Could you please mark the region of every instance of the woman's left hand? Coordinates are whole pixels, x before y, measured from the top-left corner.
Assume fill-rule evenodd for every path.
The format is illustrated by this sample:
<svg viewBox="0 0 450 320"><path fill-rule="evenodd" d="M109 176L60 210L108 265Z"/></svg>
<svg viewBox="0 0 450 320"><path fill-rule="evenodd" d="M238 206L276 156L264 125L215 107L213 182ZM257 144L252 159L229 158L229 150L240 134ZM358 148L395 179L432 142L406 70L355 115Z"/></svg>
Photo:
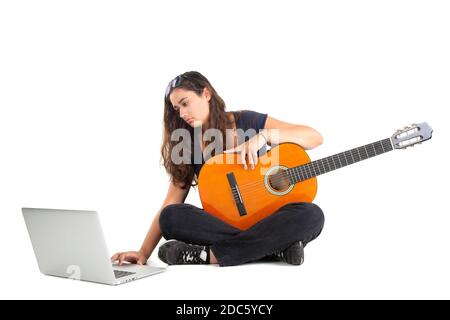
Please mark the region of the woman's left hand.
<svg viewBox="0 0 450 320"><path fill-rule="evenodd" d="M229 149L224 151L224 153L239 153L243 165L245 170L249 169L246 162L246 156L248 159L248 163L253 171L255 165L257 165L258 161L258 157L257 153L259 149L260 149L267 143L266 139L264 135L260 133L254 136L244 143L234 148Z"/></svg>

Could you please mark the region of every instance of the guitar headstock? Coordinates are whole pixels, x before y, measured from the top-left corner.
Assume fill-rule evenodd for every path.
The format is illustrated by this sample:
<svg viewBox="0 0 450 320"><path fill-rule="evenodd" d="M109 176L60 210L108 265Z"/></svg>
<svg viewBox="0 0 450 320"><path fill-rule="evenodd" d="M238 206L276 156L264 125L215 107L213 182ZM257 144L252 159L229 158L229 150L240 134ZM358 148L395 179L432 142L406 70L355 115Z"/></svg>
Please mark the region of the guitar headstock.
<svg viewBox="0 0 450 320"><path fill-rule="evenodd" d="M406 149L406 148L430 139L431 139L433 130L426 122L423 122L419 124L413 124L397 131L391 138L391 141L395 149Z"/></svg>

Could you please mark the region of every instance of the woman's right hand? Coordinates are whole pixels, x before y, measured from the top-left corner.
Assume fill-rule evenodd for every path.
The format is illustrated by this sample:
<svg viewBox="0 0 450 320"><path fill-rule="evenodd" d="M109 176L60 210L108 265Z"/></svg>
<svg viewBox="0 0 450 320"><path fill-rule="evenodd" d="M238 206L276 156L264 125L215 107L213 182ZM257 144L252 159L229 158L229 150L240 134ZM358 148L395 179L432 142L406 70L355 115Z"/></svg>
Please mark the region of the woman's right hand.
<svg viewBox="0 0 450 320"><path fill-rule="evenodd" d="M147 258L142 252L138 251L130 251L126 252L120 252L115 254L111 257L111 261L114 262L118 261L118 264L121 265L126 261L134 264L145 265L147 261Z"/></svg>

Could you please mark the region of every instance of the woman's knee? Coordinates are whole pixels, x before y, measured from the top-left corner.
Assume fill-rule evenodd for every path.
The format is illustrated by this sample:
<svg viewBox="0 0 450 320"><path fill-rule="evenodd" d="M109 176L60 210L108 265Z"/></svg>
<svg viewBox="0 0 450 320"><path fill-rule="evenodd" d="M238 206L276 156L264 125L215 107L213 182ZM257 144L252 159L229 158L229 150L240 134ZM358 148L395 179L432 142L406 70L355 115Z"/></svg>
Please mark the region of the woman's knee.
<svg viewBox="0 0 450 320"><path fill-rule="evenodd" d="M322 209L317 205L313 203L307 202L301 202L299 203L294 203L292 204L297 212L299 213L299 217L302 221L302 222L307 224L315 228L323 228L325 218Z"/></svg>
<svg viewBox="0 0 450 320"><path fill-rule="evenodd" d="M323 227L325 218L322 209L317 205L313 203L307 203L308 211L310 213L311 219L317 225L321 225L319 226Z"/></svg>
<svg viewBox="0 0 450 320"><path fill-rule="evenodd" d="M174 227L177 223L177 214L181 211L183 204L170 204L163 208L160 213L159 220L159 224L162 236L166 239L172 239L173 229Z"/></svg>

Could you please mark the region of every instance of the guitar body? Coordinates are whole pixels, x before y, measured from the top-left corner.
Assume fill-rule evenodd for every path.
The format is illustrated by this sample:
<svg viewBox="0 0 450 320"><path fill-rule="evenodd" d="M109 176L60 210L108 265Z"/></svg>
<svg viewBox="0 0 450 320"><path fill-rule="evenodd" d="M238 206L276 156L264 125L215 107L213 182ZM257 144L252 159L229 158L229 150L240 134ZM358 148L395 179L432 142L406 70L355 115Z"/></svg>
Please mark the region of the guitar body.
<svg viewBox="0 0 450 320"><path fill-rule="evenodd" d="M302 147L293 143L281 143L270 150L265 154L258 158L258 163L252 171L249 165L246 171L239 159L239 154L221 154L208 159L200 171L198 184L201 200L204 210L225 222L241 230L245 230L275 212L281 207L291 202L312 202L317 192L317 181L316 177L294 184L290 183L288 177L282 174L286 169L309 163L310 159Z"/></svg>

